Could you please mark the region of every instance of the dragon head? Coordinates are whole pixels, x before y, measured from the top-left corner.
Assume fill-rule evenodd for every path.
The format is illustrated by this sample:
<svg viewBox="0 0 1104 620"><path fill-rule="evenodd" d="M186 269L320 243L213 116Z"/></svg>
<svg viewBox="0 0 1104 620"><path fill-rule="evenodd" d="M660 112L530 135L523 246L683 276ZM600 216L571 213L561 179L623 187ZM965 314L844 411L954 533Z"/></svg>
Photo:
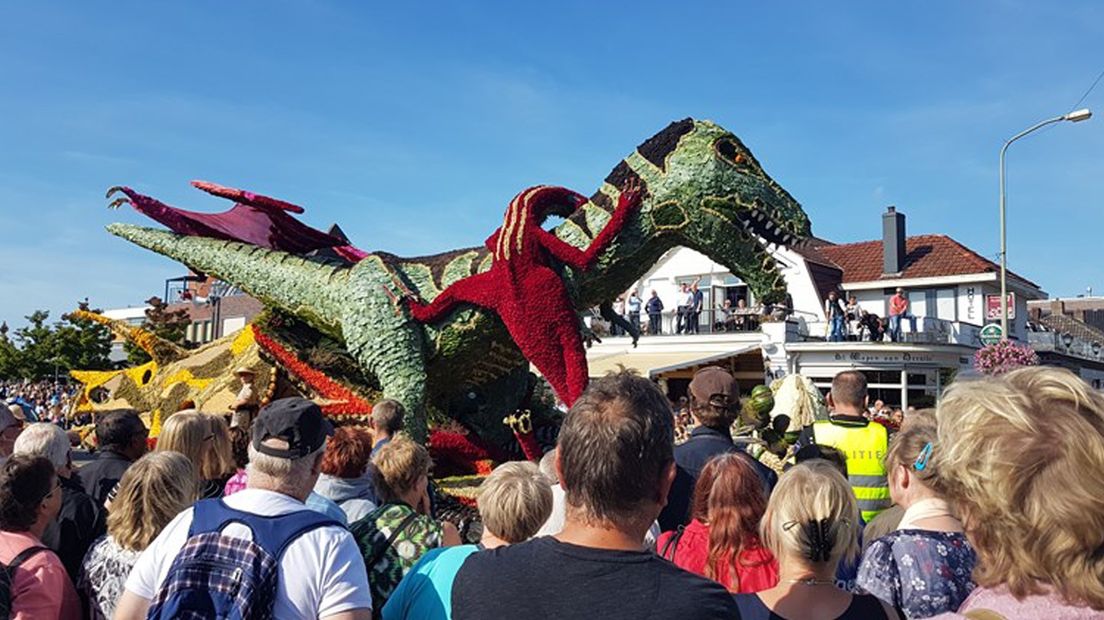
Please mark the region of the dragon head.
<svg viewBox="0 0 1104 620"><path fill-rule="evenodd" d="M695 249L727 267L747 284L761 301L778 301L785 296L785 282L770 252L774 246L800 243L810 235L810 223L799 203L785 190L769 177L751 153L735 135L712 122L686 119L672 124L642 144L615 169L606 180L603 191L609 193L634 176L643 181L648 195L641 211L641 227L645 232L667 237L672 244Z"/></svg>

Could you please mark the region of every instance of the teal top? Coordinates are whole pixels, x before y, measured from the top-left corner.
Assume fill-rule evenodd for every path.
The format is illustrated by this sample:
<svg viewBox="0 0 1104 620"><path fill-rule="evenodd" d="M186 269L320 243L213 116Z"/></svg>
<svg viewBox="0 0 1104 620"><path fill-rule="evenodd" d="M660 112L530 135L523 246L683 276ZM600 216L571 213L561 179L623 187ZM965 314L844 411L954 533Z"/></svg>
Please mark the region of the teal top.
<svg viewBox="0 0 1104 620"><path fill-rule="evenodd" d="M393 592L382 610L384 620L422 619L429 620L451 620L451 596L453 583L457 573L467 557L478 550L477 545L461 545L452 547L434 549L425 553L419 561L405 576Z"/></svg>

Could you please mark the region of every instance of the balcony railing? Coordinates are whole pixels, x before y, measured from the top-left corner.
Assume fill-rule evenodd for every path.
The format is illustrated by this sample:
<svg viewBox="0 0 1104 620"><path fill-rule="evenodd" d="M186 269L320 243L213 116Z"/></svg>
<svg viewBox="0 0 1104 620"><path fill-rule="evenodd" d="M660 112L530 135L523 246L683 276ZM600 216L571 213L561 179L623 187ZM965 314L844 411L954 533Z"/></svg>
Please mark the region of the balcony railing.
<svg viewBox="0 0 1104 620"><path fill-rule="evenodd" d="M980 326L932 317L915 317L915 331L907 318L901 321L901 342L916 344L962 344L972 346L980 346ZM872 338L870 329L858 322L852 321L845 324L845 341L890 342L888 320L885 320L884 332L881 338ZM829 335L829 325L819 318L815 321L806 321L803 333L809 340L816 341L827 340Z"/></svg>
<svg viewBox="0 0 1104 620"><path fill-rule="evenodd" d="M1036 350L1042 352L1054 352L1095 361L1104 360L1104 343L1094 341L1090 342L1067 332L1045 331L1028 331L1028 343Z"/></svg>
<svg viewBox="0 0 1104 620"><path fill-rule="evenodd" d="M727 318L721 310L703 310L697 317L697 334L734 333L760 333L762 322L773 320L752 309L742 312L732 311ZM677 328L683 323L683 333L688 333L686 326L690 323L687 317L680 323L677 311L666 310L660 314L659 335L674 335L680 333ZM601 336L610 335L616 336L624 334L613 333L607 321L600 316L592 315L585 318L587 324ZM640 328L642 335L649 335L649 316L645 313L640 314Z"/></svg>

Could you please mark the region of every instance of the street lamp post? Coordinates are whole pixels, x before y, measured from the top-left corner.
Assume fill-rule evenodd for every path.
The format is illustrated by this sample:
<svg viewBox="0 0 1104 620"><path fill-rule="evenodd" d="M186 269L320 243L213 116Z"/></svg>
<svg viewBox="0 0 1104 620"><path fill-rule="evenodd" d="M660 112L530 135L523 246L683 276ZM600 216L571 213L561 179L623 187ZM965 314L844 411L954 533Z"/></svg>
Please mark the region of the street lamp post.
<svg viewBox="0 0 1104 620"><path fill-rule="evenodd" d="M1062 121L1078 122L1088 120L1092 115L1091 111L1085 108L1040 122L1017 134L1005 142L1000 151L1000 277L1001 291L1000 296L1002 340L1008 340L1007 275L1006 232L1006 221L1005 158L1008 147L1015 141L1045 126Z"/></svg>

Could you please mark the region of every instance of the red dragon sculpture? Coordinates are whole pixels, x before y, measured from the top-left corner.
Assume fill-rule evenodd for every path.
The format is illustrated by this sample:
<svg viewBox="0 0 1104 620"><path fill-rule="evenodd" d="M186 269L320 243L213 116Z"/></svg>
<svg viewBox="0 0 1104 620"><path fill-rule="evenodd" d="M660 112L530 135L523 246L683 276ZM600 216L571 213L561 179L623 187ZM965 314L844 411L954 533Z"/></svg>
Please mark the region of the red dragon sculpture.
<svg viewBox="0 0 1104 620"><path fill-rule="evenodd" d="M541 224L550 215L567 215L587 202L586 197L565 188L553 186L535 186L521 192L510 203L502 225L484 242L494 258L489 271L463 278L448 287L427 304L412 294L406 295L413 318L424 323L437 322L460 303L470 303L496 312L525 357L536 366L564 403L571 406L588 384L588 367L577 314L561 275L550 264L553 258L577 270L588 270L623 227L629 215L641 202L640 190L635 184L623 188L610 221L584 251L541 228Z"/></svg>

